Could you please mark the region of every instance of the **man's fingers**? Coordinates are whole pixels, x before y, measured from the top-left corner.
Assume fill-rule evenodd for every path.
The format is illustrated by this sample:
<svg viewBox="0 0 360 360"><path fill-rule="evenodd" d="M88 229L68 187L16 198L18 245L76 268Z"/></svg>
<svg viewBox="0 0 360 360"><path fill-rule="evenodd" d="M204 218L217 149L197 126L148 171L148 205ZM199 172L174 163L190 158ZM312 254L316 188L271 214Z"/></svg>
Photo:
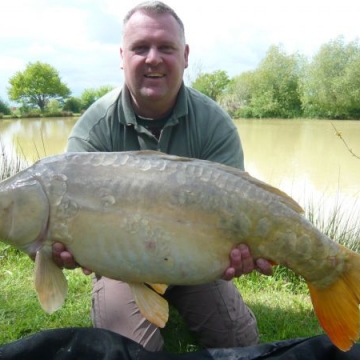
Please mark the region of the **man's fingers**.
<svg viewBox="0 0 360 360"><path fill-rule="evenodd" d="M232 280L235 276L235 269L231 267L229 268L227 268L222 278L224 280L228 281Z"/></svg>
<svg viewBox="0 0 360 360"><path fill-rule="evenodd" d="M230 266L225 272L223 276L223 280L231 280L235 277L239 277L242 275L251 273L255 269L259 271L262 275L272 275L273 271L271 263L265 259L261 258L254 260L251 254L250 250L248 246L244 244L241 244L231 250L230 255Z"/></svg>
<svg viewBox="0 0 360 360"><path fill-rule="evenodd" d="M60 253L60 257L62 261L63 265L64 268L69 269L74 269L78 267L78 265L74 260L73 256L67 251L64 251Z"/></svg>
<svg viewBox="0 0 360 360"><path fill-rule="evenodd" d="M54 243L52 246L52 253L54 262L61 268L72 269L73 269L79 266L78 265L75 261L72 255L66 248L62 243Z"/></svg>
<svg viewBox="0 0 360 360"><path fill-rule="evenodd" d="M247 274L253 271L255 267L254 261L252 257L249 249L246 245L242 244L236 248L240 251L241 261L242 266L238 270L237 268L236 276L240 276L244 274Z"/></svg>
<svg viewBox="0 0 360 360"><path fill-rule="evenodd" d="M54 243L52 246L52 250L53 260L56 264L58 267L68 269L74 269L80 266L75 260L71 253L70 253L62 243ZM92 272L91 270L86 268L82 268L82 270L85 275L89 275L93 273Z"/></svg>
<svg viewBox="0 0 360 360"><path fill-rule="evenodd" d="M65 247L63 244L59 243L54 243L52 246L52 254L53 260L56 264L57 266L61 268L64 267L63 261L61 257L61 254L64 250L65 252Z"/></svg>
<svg viewBox="0 0 360 360"><path fill-rule="evenodd" d="M261 274L266 275L272 275L273 273L273 268L270 262L265 259L260 258L256 260L256 265L257 269Z"/></svg>
<svg viewBox="0 0 360 360"><path fill-rule="evenodd" d="M82 271L84 275L91 275L92 273L92 271L90 269L82 268Z"/></svg>

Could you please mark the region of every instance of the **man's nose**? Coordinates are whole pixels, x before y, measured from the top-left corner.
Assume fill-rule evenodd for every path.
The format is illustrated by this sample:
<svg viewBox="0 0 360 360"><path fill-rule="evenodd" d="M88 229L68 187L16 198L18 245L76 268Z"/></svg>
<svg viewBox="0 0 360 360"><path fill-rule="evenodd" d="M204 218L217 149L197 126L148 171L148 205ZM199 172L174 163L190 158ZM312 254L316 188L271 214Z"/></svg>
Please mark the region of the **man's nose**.
<svg viewBox="0 0 360 360"><path fill-rule="evenodd" d="M148 52L147 56L146 57L146 62L147 64L156 65L163 61L162 60L162 59L160 51L156 48L155 47L151 47Z"/></svg>

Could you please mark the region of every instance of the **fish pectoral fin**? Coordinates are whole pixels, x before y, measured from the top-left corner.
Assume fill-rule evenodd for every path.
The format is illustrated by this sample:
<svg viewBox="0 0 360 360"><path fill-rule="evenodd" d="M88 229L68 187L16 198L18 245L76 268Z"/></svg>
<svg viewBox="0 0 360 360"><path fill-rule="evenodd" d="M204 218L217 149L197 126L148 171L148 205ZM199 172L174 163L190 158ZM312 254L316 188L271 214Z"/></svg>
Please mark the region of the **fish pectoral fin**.
<svg viewBox="0 0 360 360"><path fill-rule="evenodd" d="M164 294L168 286L169 285L164 284L160 284L146 283L148 285L154 290L158 293L162 295Z"/></svg>
<svg viewBox="0 0 360 360"><path fill-rule="evenodd" d="M268 259L266 259L270 264L270 265L274 267L279 265L279 264L272 260Z"/></svg>
<svg viewBox="0 0 360 360"><path fill-rule="evenodd" d="M321 325L333 343L341 350L348 351L357 340L359 335L359 318L360 286L359 278L360 270L360 255L343 247L343 251L348 252L347 257L347 268L342 275L339 276L338 280L326 288L320 289L308 282L311 297L315 312Z"/></svg>
<svg viewBox="0 0 360 360"><path fill-rule="evenodd" d="M68 289L67 281L61 269L53 262L51 254L43 249L37 252L35 260L35 287L40 304L44 311L50 314L59 309L62 305L67 294L67 287Z"/></svg>
<svg viewBox="0 0 360 360"><path fill-rule="evenodd" d="M165 326L168 320L169 313L169 309L168 302L162 297L145 285L146 284L131 283L129 285L131 289L136 302L142 315L148 320L155 325L161 328Z"/></svg>

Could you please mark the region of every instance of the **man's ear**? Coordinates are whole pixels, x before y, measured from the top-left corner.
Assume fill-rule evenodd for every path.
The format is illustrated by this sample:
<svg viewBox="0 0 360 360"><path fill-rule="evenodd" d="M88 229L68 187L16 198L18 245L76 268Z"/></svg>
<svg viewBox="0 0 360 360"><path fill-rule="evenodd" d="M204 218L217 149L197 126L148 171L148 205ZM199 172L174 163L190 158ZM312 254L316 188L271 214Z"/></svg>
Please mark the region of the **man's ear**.
<svg viewBox="0 0 360 360"><path fill-rule="evenodd" d="M122 47L120 47L119 52L120 52L121 64L120 68L123 69L123 51Z"/></svg>
<svg viewBox="0 0 360 360"><path fill-rule="evenodd" d="M185 63L184 61L185 66L184 67L185 69L188 68L188 60L190 49L189 45L187 43L185 46L184 53L184 57Z"/></svg>

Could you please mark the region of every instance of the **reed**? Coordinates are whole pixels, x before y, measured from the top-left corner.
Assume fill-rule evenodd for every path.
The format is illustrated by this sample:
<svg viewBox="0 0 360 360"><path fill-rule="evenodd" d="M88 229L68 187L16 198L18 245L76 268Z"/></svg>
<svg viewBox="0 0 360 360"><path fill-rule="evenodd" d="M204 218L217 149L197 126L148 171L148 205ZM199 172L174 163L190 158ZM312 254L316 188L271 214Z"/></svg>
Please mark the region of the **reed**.
<svg viewBox="0 0 360 360"><path fill-rule="evenodd" d="M22 169L25 165L23 161L21 161L20 157L16 156L10 156L6 153L5 149L5 145L0 141L0 153L1 151L0 158L0 180L6 179L8 177L15 174Z"/></svg>

